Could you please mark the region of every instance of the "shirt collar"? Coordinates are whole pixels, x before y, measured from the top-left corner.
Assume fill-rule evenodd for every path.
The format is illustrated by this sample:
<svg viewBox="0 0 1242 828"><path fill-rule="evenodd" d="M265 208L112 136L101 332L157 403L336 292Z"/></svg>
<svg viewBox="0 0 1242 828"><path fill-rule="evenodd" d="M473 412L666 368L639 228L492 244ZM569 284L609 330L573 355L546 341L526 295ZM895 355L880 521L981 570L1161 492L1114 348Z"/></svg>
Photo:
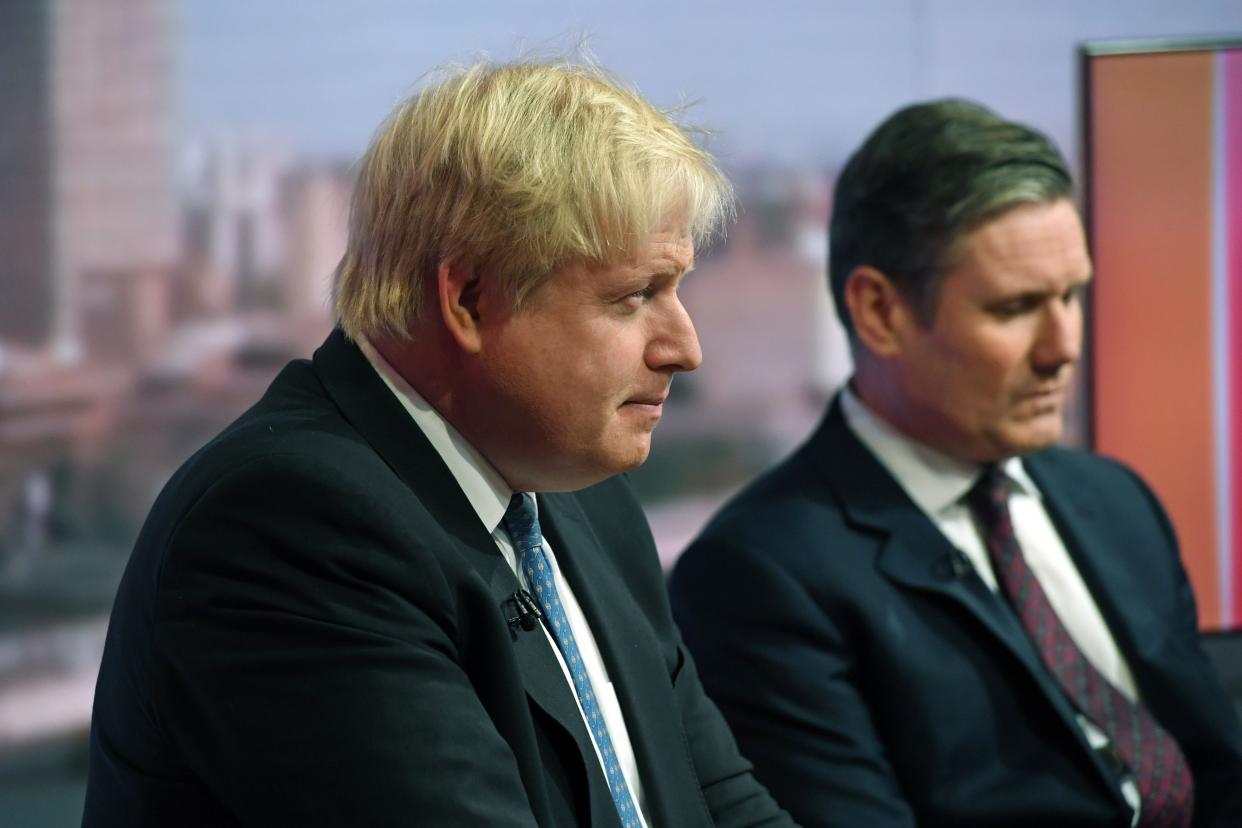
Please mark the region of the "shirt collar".
<svg viewBox="0 0 1242 828"><path fill-rule="evenodd" d="M851 431L877 458L893 476L911 499L924 513L934 516L960 503L979 477L982 468L977 464L962 462L906 436L869 409L846 384L841 394L842 412ZM1011 457L999 464L1011 485L1018 492L1039 497L1039 492L1027 474L1019 457Z"/></svg>
<svg viewBox="0 0 1242 828"><path fill-rule="evenodd" d="M443 460L488 532L493 534L500 525L513 492L495 468L393 368L365 337L359 336L355 339L362 352L385 384L390 389Z"/></svg>

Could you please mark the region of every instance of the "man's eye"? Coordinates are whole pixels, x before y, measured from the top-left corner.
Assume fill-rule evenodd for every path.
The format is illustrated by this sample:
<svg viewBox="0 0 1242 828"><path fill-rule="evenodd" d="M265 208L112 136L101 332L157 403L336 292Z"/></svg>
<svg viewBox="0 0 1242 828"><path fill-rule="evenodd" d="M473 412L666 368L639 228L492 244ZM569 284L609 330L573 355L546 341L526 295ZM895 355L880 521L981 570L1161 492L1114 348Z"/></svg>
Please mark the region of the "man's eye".
<svg viewBox="0 0 1242 828"><path fill-rule="evenodd" d="M1037 304L1029 298L1022 298L1004 302L994 306L993 311L995 315L1004 318L1009 318L1019 316L1032 311Z"/></svg>

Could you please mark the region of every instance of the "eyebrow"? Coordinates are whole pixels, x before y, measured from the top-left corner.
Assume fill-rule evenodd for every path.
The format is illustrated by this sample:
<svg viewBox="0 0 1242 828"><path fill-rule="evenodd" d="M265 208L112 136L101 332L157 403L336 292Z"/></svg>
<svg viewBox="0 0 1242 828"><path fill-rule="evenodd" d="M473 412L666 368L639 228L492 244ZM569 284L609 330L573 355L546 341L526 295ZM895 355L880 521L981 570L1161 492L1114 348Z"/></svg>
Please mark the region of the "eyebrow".
<svg viewBox="0 0 1242 828"><path fill-rule="evenodd" d="M655 268L646 274L646 278L655 279L680 278L696 270L693 262L689 267L683 270L676 267L668 267L660 266Z"/></svg>

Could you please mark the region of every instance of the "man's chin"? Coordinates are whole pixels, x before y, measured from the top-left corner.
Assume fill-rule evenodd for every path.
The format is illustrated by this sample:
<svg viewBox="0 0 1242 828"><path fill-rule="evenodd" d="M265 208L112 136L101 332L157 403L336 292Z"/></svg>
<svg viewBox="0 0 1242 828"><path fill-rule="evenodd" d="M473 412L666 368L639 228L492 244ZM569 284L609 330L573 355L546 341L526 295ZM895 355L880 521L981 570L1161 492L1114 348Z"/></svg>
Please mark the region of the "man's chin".
<svg viewBox="0 0 1242 828"><path fill-rule="evenodd" d="M619 467L615 473L628 472L638 468L648 459L650 452L650 441L646 440L638 445L621 460L620 458Z"/></svg>
<svg viewBox="0 0 1242 828"><path fill-rule="evenodd" d="M625 446L615 445L595 454L578 467L579 473L571 489L580 489L603 481L616 475L635 470L643 464L649 455L650 449L650 439L634 440Z"/></svg>
<svg viewBox="0 0 1242 828"><path fill-rule="evenodd" d="M1041 423L1029 422L1011 429L1000 435L997 443L1005 457L1028 455L1055 445L1061 438L1063 430L1059 412L1054 422Z"/></svg>

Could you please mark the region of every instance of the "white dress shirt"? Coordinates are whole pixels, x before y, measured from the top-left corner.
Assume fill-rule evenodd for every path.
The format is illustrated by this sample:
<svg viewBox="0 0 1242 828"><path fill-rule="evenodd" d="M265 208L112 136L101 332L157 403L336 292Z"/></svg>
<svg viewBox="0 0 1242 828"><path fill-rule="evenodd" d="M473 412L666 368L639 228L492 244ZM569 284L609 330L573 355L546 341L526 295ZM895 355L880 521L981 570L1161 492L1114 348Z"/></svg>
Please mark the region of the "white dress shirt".
<svg viewBox="0 0 1242 828"><path fill-rule="evenodd" d="M420 429L445 463L509 566L524 588L531 589L525 574L519 569L513 542L503 524L503 517L514 492L485 458L472 446L390 366L380 353L364 337L357 340L362 352ZM642 826L646 828L645 802L634 753L619 703L595 638L568 581L562 574L552 547L544 536L541 545L551 567L559 596L607 727L616 757L629 788ZM540 625L562 669L571 693L577 703L602 769L605 765L575 690L570 672L557 644L544 625Z"/></svg>
<svg viewBox="0 0 1242 828"><path fill-rule="evenodd" d="M1020 458L1012 457L1000 464L1010 488L1009 508L1014 531L1025 560L1042 587L1060 621L1089 662L1130 701L1137 700L1137 688L1130 669L1043 504L1043 495L1024 469ZM849 428L883 465L911 499L972 564L979 577L995 593L999 589L984 540L965 498L981 473L979 465L961 462L911 439L871 411L847 386L841 393L842 410ZM1108 736L1081 714L1079 720L1090 746L1098 748L1108 744ZM1122 793L1135 812L1133 824L1137 824L1139 796L1132 778L1122 782Z"/></svg>

